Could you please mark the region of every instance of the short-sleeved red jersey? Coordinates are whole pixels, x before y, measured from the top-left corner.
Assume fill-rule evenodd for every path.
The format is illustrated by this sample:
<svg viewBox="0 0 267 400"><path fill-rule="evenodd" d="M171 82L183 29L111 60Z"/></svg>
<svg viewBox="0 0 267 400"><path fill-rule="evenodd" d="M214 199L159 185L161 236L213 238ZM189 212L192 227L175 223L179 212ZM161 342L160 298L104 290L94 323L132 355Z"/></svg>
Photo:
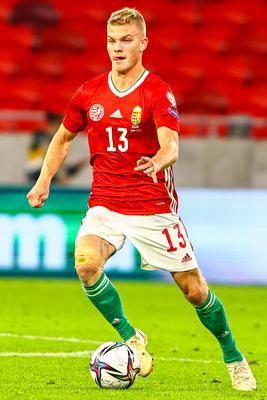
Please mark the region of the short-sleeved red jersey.
<svg viewBox="0 0 267 400"><path fill-rule="evenodd" d="M127 90L122 92L118 91L113 83L111 73L106 73L83 84L70 100L63 122L64 126L71 132L78 132L87 129L88 139L90 150L90 162L93 169L93 179L89 201L89 208L97 205L104 206L113 211L131 215L141 215L172 212L177 212L178 200L175 189L172 166L157 174L158 184L153 183L152 179L143 173L134 171L138 159L142 156L153 157L160 148L157 133L157 128L164 126L179 132L179 120L174 97L169 86L155 75L145 70L137 82Z"/></svg>

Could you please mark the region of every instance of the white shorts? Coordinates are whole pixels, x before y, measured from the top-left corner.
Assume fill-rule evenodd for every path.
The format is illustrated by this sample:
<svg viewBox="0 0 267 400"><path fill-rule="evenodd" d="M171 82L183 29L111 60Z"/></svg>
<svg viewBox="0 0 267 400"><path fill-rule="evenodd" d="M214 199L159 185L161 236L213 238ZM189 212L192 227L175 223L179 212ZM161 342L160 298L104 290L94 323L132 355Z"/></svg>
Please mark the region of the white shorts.
<svg viewBox="0 0 267 400"><path fill-rule="evenodd" d="M196 259L184 225L178 215L169 213L146 215L126 215L115 212L101 206L95 206L88 210L79 230L76 239L77 240L83 236L90 234L98 236L106 240L113 245L118 250L122 248L126 238L135 246L141 255L142 269L152 270L157 269L173 272L180 271L187 271L198 267Z"/></svg>

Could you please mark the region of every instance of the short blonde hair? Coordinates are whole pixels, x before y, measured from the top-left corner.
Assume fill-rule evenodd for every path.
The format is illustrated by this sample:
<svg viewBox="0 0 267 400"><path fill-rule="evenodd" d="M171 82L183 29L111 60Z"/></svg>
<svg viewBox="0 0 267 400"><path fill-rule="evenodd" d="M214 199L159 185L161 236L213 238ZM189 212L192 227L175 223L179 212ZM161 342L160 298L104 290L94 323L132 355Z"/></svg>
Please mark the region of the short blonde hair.
<svg viewBox="0 0 267 400"><path fill-rule="evenodd" d="M112 13L109 19L108 20L107 25L114 25L112 26L129 24L135 22L142 31L145 37L146 35L146 24L144 18L140 12L137 10L138 9L125 7Z"/></svg>

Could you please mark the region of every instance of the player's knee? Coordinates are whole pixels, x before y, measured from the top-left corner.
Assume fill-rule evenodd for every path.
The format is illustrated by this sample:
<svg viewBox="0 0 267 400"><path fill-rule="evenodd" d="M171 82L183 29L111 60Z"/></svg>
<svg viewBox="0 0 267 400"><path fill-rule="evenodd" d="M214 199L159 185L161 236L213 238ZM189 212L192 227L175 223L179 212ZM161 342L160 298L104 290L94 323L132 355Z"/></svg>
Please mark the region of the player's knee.
<svg viewBox="0 0 267 400"><path fill-rule="evenodd" d="M75 265L77 273L79 277L83 282L88 283L93 276L99 275L102 271L104 261L101 255L98 251L91 247L87 246L77 247L75 251Z"/></svg>
<svg viewBox="0 0 267 400"><path fill-rule="evenodd" d="M207 292L206 287L202 287L201 285L197 285L188 288L185 294L185 296L189 302L195 305L199 305L203 304L206 300L207 296Z"/></svg>
<svg viewBox="0 0 267 400"><path fill-rule="evenodd" d="M84 282L88 281L91 277L99 273L101 270L102 269L97 266L87 264L89 265L76 265L76 271L80 279Z"/></svg>

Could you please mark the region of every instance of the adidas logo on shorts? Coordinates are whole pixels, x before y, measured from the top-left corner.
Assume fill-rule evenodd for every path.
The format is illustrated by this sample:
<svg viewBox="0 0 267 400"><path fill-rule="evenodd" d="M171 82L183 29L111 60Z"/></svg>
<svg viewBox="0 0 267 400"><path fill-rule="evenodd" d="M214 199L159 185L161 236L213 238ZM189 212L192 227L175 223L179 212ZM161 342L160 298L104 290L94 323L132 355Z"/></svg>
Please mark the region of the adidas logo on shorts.
<svg viewBox="0 0 267 400"><path fill-rule="evenodd" d="M192 258L187 252L186 254L183 258L181 262L184 263L184 262L188 262L192 260Z"/></svg>

